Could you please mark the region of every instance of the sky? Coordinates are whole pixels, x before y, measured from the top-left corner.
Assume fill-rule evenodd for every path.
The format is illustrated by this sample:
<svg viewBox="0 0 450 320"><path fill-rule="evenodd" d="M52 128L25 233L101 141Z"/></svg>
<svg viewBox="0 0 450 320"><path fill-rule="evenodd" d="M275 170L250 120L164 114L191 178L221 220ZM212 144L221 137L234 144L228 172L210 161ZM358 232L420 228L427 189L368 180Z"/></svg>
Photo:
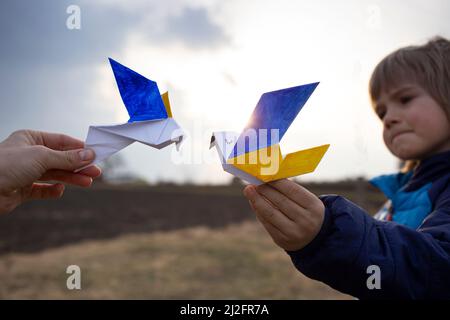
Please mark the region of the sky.
<svg viewBox="0 0 450 320"><path fill-rule="evenodd" d="M417 1L360 1L356 0L336 1L203 0L133 1L106 0L88 1L43 1L3 0L0 4L0 140L15 130L24 128L69 134L84 141L89 125L119 124L129 120L108 61L110 57L158 83L161 92L169 91L174 118L188 134L178 153L173 144L161 151L136 143L121 151L120 155L128 171L152 183L160 181L179 183L219 184L230 182L231 176L222 170L216 151L208 149L212 131L242 131L261 95L266 92L313 82L321 82L283 138L281 145L283 154L324 144L331 145L315 172L302 176L307 181L329 181L363 176L367 178L396 171L399 161L389 153L382 140L382 125L372 110L367 88L372 70L381 59L392 51L404 46L424 43L435 35L450 38L450 2L445 0ZM75 4L80 10L80 29L69 29L66 24L71 15L66 8Z"/></svg>

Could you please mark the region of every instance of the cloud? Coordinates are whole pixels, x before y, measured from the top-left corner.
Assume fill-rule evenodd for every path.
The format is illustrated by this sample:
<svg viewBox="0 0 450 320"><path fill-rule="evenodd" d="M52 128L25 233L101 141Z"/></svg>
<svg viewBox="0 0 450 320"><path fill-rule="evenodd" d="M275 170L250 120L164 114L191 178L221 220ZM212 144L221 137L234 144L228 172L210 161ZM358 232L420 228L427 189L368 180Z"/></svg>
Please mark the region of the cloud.
<svg viewBox="0 0 450 320"><path fill-rule="evenodd" d="M120 49L126 36L134 27L137 15L129 12L125 13L113 7L102 8L88 3L81 6L81 30L69 30L66 26L66 20L69 16L65 9L74 2L66 0L61 1L43 0L39 1L7 0L0 3L0 37L2 41L1 58L0 64L4 66L13 64L17 67L24 66L28 68L43 65L61 65L61 68L79 64L94 64L102 60L112 52Z"/></svg>
<svg viewBox="0 0 450 320"><path fill-rule="evenodd" d="M205 8L191 8L187 7L182 11L180 15L172 16L168 17L165 30L164 29L163 36L168 40L179 40L188 46L197 47L212 47L221 44L227 44L229 40L225 35L223 30L218 25L213 23L210 18Z"/></svg>
<svg viewBox="0 0 450 320"><path fill-rule="evenodd" d="M311 98L296 125L291 128L285 138L284 152L330 142L332 147L317 172L306 179L325 179L387 171L395 163L375 133L381 131L368 105L366 83L374 64L390 51L400 46L418 42L437 33L449 37L449 3L444 0L436 0L425 6L416 0L406 7L386 0L351 1L343 5L328 1L306 3L293 1L179 0L154 1L88 0L42 0L38 1L4 0L0 2L0 140L19 127L64 132L84 139L89 124L113 123L126 116L107 59L108 55L157 81L162 91L169 89L176 119L189 130L201 125L204 129L198 136L194 132L184 147L193 154L207 152L208 137L202 132L217 130L241 130L262 92L313 81L321 80L321 85ZM173 165L170 161L172 149L157 151L136 144L123 153L129 166L153 181L158 178L179 181L191 179L197 182L220 182L231 178L223 173L218 163ZM67 5L78 4L81 9L81 30L66 29ZM379 28L369 28L372 3L379 6L380 21Z"/></svg>
<svg viewBox="0 0 450 320"><path fill-rule="evenodd" d="M188 50L214 48L227 41L222 29L212 22L207 10L197 4L193 7L188 3L180 2L162 5L156 1L123 3L82 1L77 3L81 9L81 30L67 30L66 25L66 8L75 2L44 0L39 1L8 0L0 2L0 38L2 42L0 54L0 120L0 141L15 130L25 128L65 133L83 139L90 124L114 123L123 106L107 61L107 56L120 57L127 47L128 39L136 35L161 49L178 43ZM175 170L164 170L172 150L160 152L136 145L124 152L125 158L132 169L146 168L149 161L162 172L161 179L180 180L198 177L198 173L189 173L189 168L177 166ZM185 105L182 93L177 94L176 86L170 85L171 93L176 95L179 105ZM198 165L196 171L205 171ZM133 66L132 61L122 61ZM181 110L176 110L177 114L181 116Z"/></svg>
<svg viewBox="0 0 450 320"><path fill-rule="evenodd" d="M81 10L81 30L67 30L66 25L67 14L66 9L74 1L61 1L43 0L39 1L7 0L0 2L0 38L2 42L0 54L0 84L2 88L0 92L0 116L2 123L0 130L0 137L7 136L12 130L27 127L55 130L65 130L82 137L88 124L103 120L114 118L115 111L95 104L109 103L115 95L107 97L101 96L101 92L96 92L99 78L108 75L108 84L112 89L108 93L114 92L115 85L107 61L107 56L117 56L125 49L128 37L135 35L147 35L150 42L156 43L161 47L172 42L182 42L185 46L202 47L215 46L226 38L218 26L212 23L206 10L200 7L190 8L184 3L179 10L172 10L168 7L158 6L157 1L141 3L144 7L130 5L126 7L99 2L83 1L79 3ZM161 28L149 28L151 21ZM63 124L69 114L71 118L67 125Z"/></svg>

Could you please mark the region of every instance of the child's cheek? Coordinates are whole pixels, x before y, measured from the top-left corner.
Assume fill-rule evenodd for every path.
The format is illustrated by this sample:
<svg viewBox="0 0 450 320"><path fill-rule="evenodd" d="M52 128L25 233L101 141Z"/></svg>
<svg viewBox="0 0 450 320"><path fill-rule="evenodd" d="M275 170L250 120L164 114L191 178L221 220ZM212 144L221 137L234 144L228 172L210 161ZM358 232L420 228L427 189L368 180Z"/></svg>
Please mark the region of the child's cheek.
<svg viewBox="0 0 450 320"><path fill-rule="evenodd" d="M441 124L436 121L436 120L433 116L429 114L425 114L421 113L422 114L414 114L412 119L411 120L414 126L413 128L414 130L419 136L424 137L429 137L427 138L434 137L440 130L441 132Z"/></svg>
<svg viewBox="0 0 450 320"><path fill-rule="evenodd" d="M421 96L415 100L409 108L406 114L408 124L416 133L423 134L427 135L436 130L440 125L440 120L439 111L441 111L434 101L430 97L426 96Z"/></svg>
<svg viewBox="0 0 450 320"><path fill-rule="evenodd" d="M383 139L385 144L388 149L392 152L391 145L387 132L388 131L384 129L383 132Z"/></svg>
<svg viewBox="0 0 450 320"><path fill-rule="evenodd" d="M385 127L383 127L383 131L382 133L384 142L386 143L384 144L388 144L389 140L388 139L389 136L388 131Z"/></svg>

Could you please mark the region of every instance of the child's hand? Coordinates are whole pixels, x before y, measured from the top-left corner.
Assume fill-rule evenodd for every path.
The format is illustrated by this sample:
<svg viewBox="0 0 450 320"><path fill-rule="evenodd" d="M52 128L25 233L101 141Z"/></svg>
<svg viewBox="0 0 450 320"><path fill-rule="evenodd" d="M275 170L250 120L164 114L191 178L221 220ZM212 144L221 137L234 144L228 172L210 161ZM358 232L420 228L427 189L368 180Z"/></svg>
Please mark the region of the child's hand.
<svg viewBox="0 0 450 320"><path fill-rule="evenodd" d="M11 211L17 206L28 199L41 199L58 198L62 196L65 187L61 183L51 184L37 183L37 181L58 181L85 187L90 186L93 179L102 174L98 167L92 166L75 173L73 171L90 163L94 160L95 155L92 150L83 149L84 145L82 141L65 135L26 130L13 132L7 139L0 143L0 214Z"/></svg>
<svg viewBox="0 0 450 320"><path fill-rule="evenodd" d="M315 195L296 183L286 179L282 179L255 187L254 185L249 185L244 189L244 193L257 217L271 236L276 244L287 251L295 251L303 248L313 240L320 230L324 219L324 213L325 209L321 200Z"/></svg>

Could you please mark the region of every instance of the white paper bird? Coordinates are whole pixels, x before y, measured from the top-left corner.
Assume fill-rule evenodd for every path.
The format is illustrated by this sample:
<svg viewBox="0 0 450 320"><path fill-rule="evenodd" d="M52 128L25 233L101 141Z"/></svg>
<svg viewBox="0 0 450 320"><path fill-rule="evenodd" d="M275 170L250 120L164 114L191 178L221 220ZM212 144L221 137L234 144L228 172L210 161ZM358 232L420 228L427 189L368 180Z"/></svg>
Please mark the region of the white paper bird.
<svg viewBox="0 0 450 320"><path fill-rule="evenodd" d="M176 143L177 151L184 137L184 133L181 128L173 118L167 92L161 96L156 82L150 80L110 58L109 59L119 90L120 94L130 117L127 123L117 125L95 126L90 126L84 147L95 150L96 157L94 161L91 165L98 163L131 144L136 141L158 149L163 148L173 143Z"/></svg>

